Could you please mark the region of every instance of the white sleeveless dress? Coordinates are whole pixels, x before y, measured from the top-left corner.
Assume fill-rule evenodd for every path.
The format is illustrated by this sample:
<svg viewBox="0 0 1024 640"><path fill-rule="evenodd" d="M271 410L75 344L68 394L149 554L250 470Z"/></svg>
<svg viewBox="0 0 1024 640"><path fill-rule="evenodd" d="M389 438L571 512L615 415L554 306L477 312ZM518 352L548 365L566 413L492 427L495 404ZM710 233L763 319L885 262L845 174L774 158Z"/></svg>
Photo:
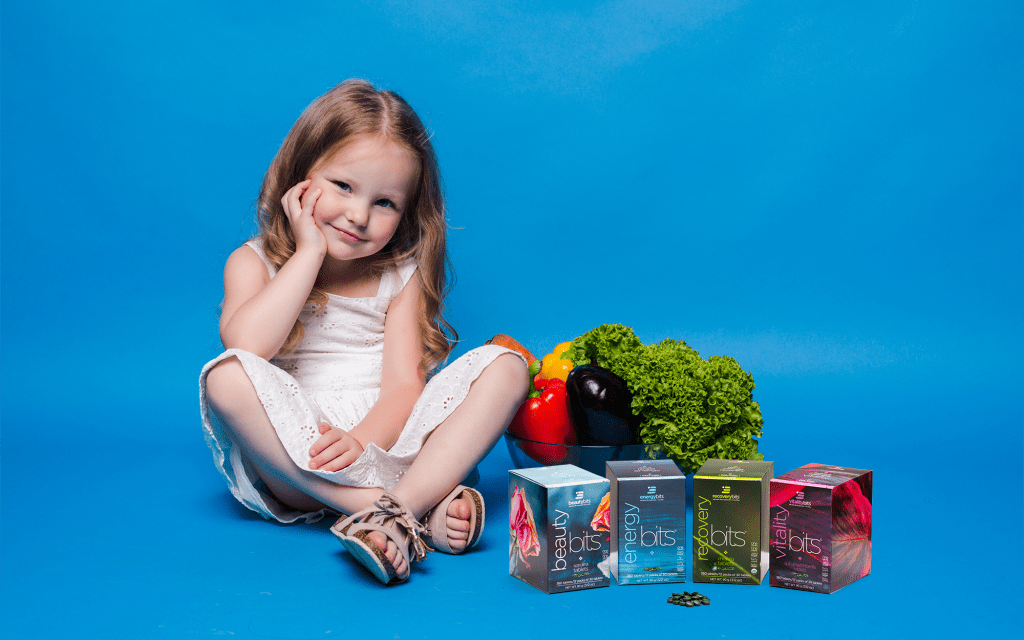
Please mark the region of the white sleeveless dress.
<svg viewBox="0 0 1024 640"><path fill-rule="evenodd" d="M306 473L314 473L339 484L391 490L416 457L426 436L454 411L465 398L471 384L498 355L515 352L489 344L466 353L430 379L396 443L386 451L371 442L355 463L340 471L309 470L309 448L320 435L316 427L321 420L348 431L360 422L380 395L385 318L388 307L416 271L416 262L408 261L384 274L375 297L353 298L330 295L325 309L306 304L299 317L305 329L303 340L293 353L267 360L241 349L229 349L205 365L200 376L200 406L205 437L217 466L235 497L246 506L267 518L287 523L302 519L312 523L322 518L325 510L309 513L299 512L275 500L209 407L206 395L206 377L212 366L233 355L239 359L280 439L293 462ZM262 257L272 278L276 271L263 251L261 238L245 243Z"/></svg>

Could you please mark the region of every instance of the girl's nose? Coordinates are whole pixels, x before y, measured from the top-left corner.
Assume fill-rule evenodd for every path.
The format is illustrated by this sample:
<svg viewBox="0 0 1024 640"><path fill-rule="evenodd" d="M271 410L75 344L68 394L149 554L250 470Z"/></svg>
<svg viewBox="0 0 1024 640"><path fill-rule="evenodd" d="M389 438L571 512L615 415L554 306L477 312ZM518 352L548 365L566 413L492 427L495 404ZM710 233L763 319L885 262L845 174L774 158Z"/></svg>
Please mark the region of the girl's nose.
<svg viewBox="0 0 1024 640"><path fill-rule="evenodd" d="M359 202L351 202L346 212L347 219L353 224L360 227L365 227L368 221L369 215L369 206Z"/></svg>

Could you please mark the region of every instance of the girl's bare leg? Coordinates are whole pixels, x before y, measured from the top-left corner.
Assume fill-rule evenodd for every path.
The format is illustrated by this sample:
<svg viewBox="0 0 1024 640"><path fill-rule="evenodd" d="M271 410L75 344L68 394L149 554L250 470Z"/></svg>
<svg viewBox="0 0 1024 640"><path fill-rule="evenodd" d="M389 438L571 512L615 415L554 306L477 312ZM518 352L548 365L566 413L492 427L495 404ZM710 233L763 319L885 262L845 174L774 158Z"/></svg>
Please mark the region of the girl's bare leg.
<svg viewBox="0 0 1024 640"><path fill-rule="evenodd" d="M472 384L466 399L432 432L410 468L391 491L419 519L450 492L490 450L510 422L528 389L527 367L517 355L503 354L495 359ZM468 537L470 505L464 500L453 500L448 510L449 539L454 550L463 547Z"/></svg>

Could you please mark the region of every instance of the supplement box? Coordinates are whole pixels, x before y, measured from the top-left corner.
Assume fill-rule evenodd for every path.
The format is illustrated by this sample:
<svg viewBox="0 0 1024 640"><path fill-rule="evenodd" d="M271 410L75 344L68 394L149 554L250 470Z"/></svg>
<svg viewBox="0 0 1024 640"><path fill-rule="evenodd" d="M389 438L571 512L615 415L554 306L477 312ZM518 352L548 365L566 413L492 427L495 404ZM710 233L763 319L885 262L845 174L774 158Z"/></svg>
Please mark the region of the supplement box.
<svg viewBox="0 0 1024 640"><path fill-rule="evenodd" d="M686 477L671 460L644 460L639 461L610 461L606 463L606 476L610 482L611 498L610 569L619 585L686 582Z"/></svg>
<svg viewBox="0 0 1024 640"><path fill-rule="evenodd" d="M610 494L608 480L590 472L571 465L510 470L508 488L510 516L509 543L509 571L511 575L549 594L584 589L610 586L609 568Z"/></svg>
<svg viewBox="0 0 1024 640"><path fill-rule="evenodd" d="M809 464L775 478L771 481L770 535L770 586L831 593L869 574L871 561L872 489L872 471L819 464Z"/></svg>
<svg viewBox="0 0 1024 640"><path fill-rule="evenodd" d="M774 462L709 459L700 468L693 478L693 582L760 585L769 565L767 543L769 538L768 499L774 468Z"/></svg>

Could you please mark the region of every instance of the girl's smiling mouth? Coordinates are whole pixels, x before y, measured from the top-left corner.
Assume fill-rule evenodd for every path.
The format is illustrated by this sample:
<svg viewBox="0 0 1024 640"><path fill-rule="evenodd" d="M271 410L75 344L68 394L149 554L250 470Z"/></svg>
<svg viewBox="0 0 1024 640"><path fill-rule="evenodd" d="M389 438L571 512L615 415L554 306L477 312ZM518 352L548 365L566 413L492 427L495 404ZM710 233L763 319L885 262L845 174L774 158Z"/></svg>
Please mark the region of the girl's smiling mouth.
<svg viewBox="0 0 1024 640"><path fill-rule="evenodd" d="M363 238L343 229L338 228L332 224L328 223L328 225L338 231L344 241L345 240L354 243L363 241Z"/></svg>

